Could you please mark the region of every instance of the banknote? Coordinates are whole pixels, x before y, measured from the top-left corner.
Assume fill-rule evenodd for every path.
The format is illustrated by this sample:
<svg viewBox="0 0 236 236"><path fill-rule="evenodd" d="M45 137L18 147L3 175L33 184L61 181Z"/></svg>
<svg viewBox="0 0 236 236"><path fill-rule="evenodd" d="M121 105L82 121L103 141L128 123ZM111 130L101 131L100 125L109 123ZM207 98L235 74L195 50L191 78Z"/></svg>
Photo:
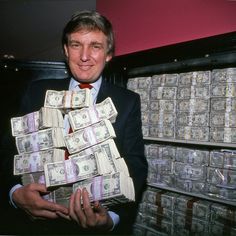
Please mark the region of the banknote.
<svg viewBox="0 0 236 236"><path fill-rule="evenodd" d="M177 98L177 87L153 87L150 91L150 100L154 100L161 99L165 100L172 99L170 100L175 99Z"/></svg>
<svg viewBox="0 0 236 236"><path fill-rule="evenodd" d="M236 87L235 83L228 83L224 84L218 83L220 84L212 84L211 89L211 97L236 97Z"/></svg>
<svg viewBox="0 0 236 236"><path fill-rule="evenodd" d="M91 101L91 93L89 89L83 89L79 91L65 91L47 90L45 97L44 103L44 107L56 108L60 109L69 108L78 108L87 107L90 105Z"/></svg>
<svg viewBox="0 0 236 236"><path fill-rule="evenodd" d="M151 86L154 87L159 87L163 86L170 87L168 86L172 87L176 87L178 86L179 74L175 74L175 73L173 74L165 74L153 75L151 78Z"/></svg>
<svg viewBox="0 0 236 236"><path fill-rule="evenodd" d="M210 159L209 166L210 166L218 168L229 169L236 170L236 151L234 150L230 150L225 149L221 150L212 150L210 153Z"/></svg>
<svg viewBox="0 0 236 236"><path fill-rule="evenodd" d="M234 67L230 68L214 69L212 71L212 82L213 84L222 83L236 83L236 68Z"/></svg>
<svg viewBox="0 0 236 236"><path fill-rule="evenodd" d="M128 177L121 173L117 172L118 173L111 174L109 175L99 176L81 181L73 184L73 189L74 193L79 187L79 189L86 188L89 193L90 201L103 200L109 199L110 198L114 198L122 196L123 197L128 201L134 201L135 197L134 188L132 178Z"/></svg>
<svg viewBox="0 0 236 236"><path fill-rule="evenodd" d="M195 180L205 180L206 178L206 165L192 165L185 163L178 162L174 162L174 172L175 176L177 176L182 179Z"/></svg>
<svg viewBox="0 0 236 236"><path fill-rule="evenodd" d="M64 137L67 148L70 154L72 154L81 151L94 145L102 142L110 138L114 138L116 136L114 130L110 121L108 120L103 120L99 122L85 128L72 133L67 135Z"/></svg>
<svg viewBox="0 0 236 236"><path fill-rule="evenodd" d="M111 99L111 98L108 97L102 102L93 106L86 108L79 109L73 110L68 113L70 123L73 131L78 130L82 128L84 128L100 121L104 119L111 120L109 121L114 122L118 113Z"/></svg>
<svg viewBox="0 0 236 236"><path fill-rule="evenodd" d="M179 76L180 76L179 81L179 86L186 86L197 85L201 85L210 84L211 82L211 71L190 71L192 72L188 72L180 73Z"/></svg>
<svg viewBox="0 0 236 236"><path fill-rule="evenodd" d="M65 147L65 145L63 135L63 129L61 128L47 128L49 129L40 130L36 132L28 134L21 136L17 136L16 139L16 144L17 150L19 154L26 153L35 152L45 150L47 149L61 147Z"/></svg>
<svg viewBox="0 0 236 236"><path fill-rule="evenodd" d="M90 155L81 157L80 156L76 157L66 160L58 162L47 163L44 165L44 169L46 186L49 187L60 186L75 182L89 178L98 175L99 173L97 162L95 156L96 155Z"/></svg>
<svg viewBox="0 0 236 236"><path fill-rule="evenodd" d="M211 115L211 120L210 118L211 123L211 127L223 127L232 128L236 128L236 121L235 116L236 118L236 112L211 112L210 117Z"/></svg>
<svg viewBox="0 0 236 236"><path fill-rule="evenodd" d="M198 98L203 98L205 99L210 98L210 85L201 85L203 86L198 86L182 87L178 87L177 98L178 99Z"/></svg>
<svg viewBox="0 0 236 236"><path fill-rule="evenodd" d="M208 165L210 156L210 151L206 150L197 149L193 149L181 147L177 147L176 149L176 153L175 160L179 162L193 164L197 165L201 165L205 164Z"/></svg>
<svg viewBox="0 0 236 236"><path fill-rule="evenodd" d="M162 100L151 100L150 103L150 110L152 111L156 111L171 112L175 112L176 110L176 99L169 100L165 100L161 99Z"/></svg>
<svg viewBox="0 0 236 236"><path fill-rule="evenodd" d="M176 117L176 126L209 126L209 112L200 112L202 113L196 112L177 112Z"/></svg>
<svg viewBox="0 0 236 236"><path fill-rule="evenodd" d="M236 98L229 98L222 97L218 98L211 98L211 112L236 112Z"/></svg>
<svg viewBox="0 0 236 236"><path fill-rule="evenodd" d="M39 172L44 171L44 164L47 163L64 160L65 155L65 151L61 149L47 149L47 150L36 152L28 153L24 153L20 155L15 155L14 158L14 175L21 175L27 173Z"/></svg>

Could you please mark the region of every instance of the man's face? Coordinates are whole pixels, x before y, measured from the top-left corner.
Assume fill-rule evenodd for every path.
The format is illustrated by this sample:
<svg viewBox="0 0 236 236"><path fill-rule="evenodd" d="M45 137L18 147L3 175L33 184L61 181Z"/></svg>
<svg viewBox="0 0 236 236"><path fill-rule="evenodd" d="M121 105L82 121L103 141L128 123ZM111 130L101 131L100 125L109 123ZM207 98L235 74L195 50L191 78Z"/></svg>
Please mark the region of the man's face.
<svg viewBox="0 0 236 236"><path fill-rule="evenodd" d="M82 82L87 82L91 83L97 80L101 74L103 70L105 65L112 57L111 55L107 55L107 39L103 32L98 30L94 31L81 30L77 32L71 33L68 38L68 45L64 45L65 54L67 57L69 66L72 74L77 81Z"/></svg>

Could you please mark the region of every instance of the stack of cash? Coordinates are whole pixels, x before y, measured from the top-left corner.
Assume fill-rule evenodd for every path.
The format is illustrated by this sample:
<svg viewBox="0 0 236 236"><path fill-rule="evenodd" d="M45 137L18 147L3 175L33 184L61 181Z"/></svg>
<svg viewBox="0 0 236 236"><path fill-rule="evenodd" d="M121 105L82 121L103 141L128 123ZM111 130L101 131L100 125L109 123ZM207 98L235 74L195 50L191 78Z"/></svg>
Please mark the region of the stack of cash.
<svg viewBox="0 0 236 236"><path fill-rule="evenodd" d="M22 175L27 173L31 173L43 171L44 164L48 162L55 161L63 160L64 156L64 150L59 149L65 147L65 144L63 136L63 116L61 112L57 109L48 108L42 107L39 111L33 112L25 115L21 117L15 117L11 118L11 125L12 135L15 137L18 154L14 155L14 175Z"/></svg>
<svg viewBox="0 0 236 236"><path fill-rule="evenodd" d="M233 194L236 193L236 170L224 169L220 168L208 167L207 172L208 194L214 196L214 195L220 198L223 198L229 200L235 201L235 197L233 197Z"/></svg>
<svg viewBox="0 0 236 236"><path fill-rule="evenodd" d="M157 188L148 187L143 196L138 212L138 216L135 223L135 227L141 228L152 229L158 235L208 235L209 225L211 222L211 208L212 202L180 194L162 190L156 189Z"/></svg>
<svg viewBox="0 0 236 236"><path fill-rule="evenodd" d="M209 230L210 235L236 235L236 209L233 207L216 203L213 203L211 207L211 222Z"/></svg>
<svg viewBox="0 0 236 236"><path fill-rule="evenodd" d="M183 191L199 193L204 192L205 188L206 174L207 168L209 161L209 155L210 155L209 151L205 150L191 149L190 148L178 147L176 151L176 160L173 165L174 165L175 188Z"/></svg>
<svg viewBox="0 0 236 236"><path fill-rule="evenodd" d="M175 205L175 210L174 225L175 231L179 235L188 235L190 232L190 235L207 235L208 233L208 226L210 219L210 210L211 202L205 201L207 200L202 200L188 196L181 195L176 198Z"/></svg>
<svg viewBox="0 0 236 236"><path fill-rule="evenodd" d="M176 138L179 139L198 141L209 141L209 129L210 95L211 71L195 71L193 72L180 73L177 96L176 124Z"/></svg>
<svg viewBox="0 0 236 236"><path fill-rule="evenodd" d="M144 138L149 136L149 108L150 98L149 100L150 89L151 77L138 77L134 78L129 78L127 84L127 88L139 94L140 95L141 103L141 110L142 128Z"/></svg>
<svg viewBox="0 0 236 236"><path fill-rule="evenodd" d="M174 171L173 168L176 152L176 148L172 146L167 146L156 144L147 144L149 145L145 145L145 155L147 159L149 165L148 178L148 182L159 186L165 186L174 187L173 176Z"/></svg>
<svg viewBox="0 0 236 236"><path fill-rule="evenodd" d="M14 137L36 132L42 129L53 127L63 128L64 125L63 120L63 116L61 112L57 109L42 107L39 111L33 112L23 116L19 117L15 117L11 118L11 124L12 136L15 136Z"/></svg>
<svg viewBox="0 0 236 236"><path fill-rule="evenodd" d="M150 99L149 118L149 136L156 138L164 138L175 139L175 125L176 111L175 113L176 106L177 90L179 75L177 74L162 74L160 75L153 75L151 79Z"/></svg>
<svg viewBox="0 0 236 236"><path fill-rule="evenodd" d="M73 185L73 189L74 193L77 189L81 189L85 188L88 190L91 203L92 202L98 200L103 202L103 206L104 205L108 206L127 202L128 201L134 201L135 199L134 188L132 179L121 172L115 172L117 173L103 175L92 178L89 178L83 181L78 182L74 184Z"/></svg>
<svg viewBox="0 0 236 236"><path fill-rule="evenodd" d="M117 111L110 97L100 103L95 105L91 105L91 97L90 90L85 89L78 92L74 91L61 91L47 90L44 105L38 112L34 112L21 117L16 117L11 119L12 129L12 135L15 136L18 153L14 159L14 175L22 175L22 181L23 185L31 183L44 183L51 192L43 198L68 206L70 196L76 189L85 187L94 189L89 189L91 201L98 200L105 201L107 205L116 204L129 201L133 201L135 197L133 183L126 164L124 160L120 155L113 139L116 136L111 122L115 122L117 115ZM67 119L72 129L71 133L65 134L65 123L64 119ZM66 148L69 155L65 156Z"/></svg>
<svg viewBox="0 0 236 236"><path fill-rule="evenodd" d="M76 109L80 108L87 107L92 104L91 90L87 89L82 89L84 90L76 91L63 91L47 90L45 97L44 103L44 107L55 108L59 109L63 111L67 109Z"/></svg>
<svg viewBox="0 0 236 236"><path fill-rule="evenodd" d="M219 142L236 143L235 133L236 131L236 122L235 118L236 114L236 68L225 68L223 69L214 69L212 72L211 103L211 122L210 137L211 135L210 141L215 142Z"/></svg>
<svg viewBox="0 0 236 236"><path fill-rule="evenodd" d="M98 104L92 105L89 107L73 110L68 113L71 126L72 130L75 131L92 125L104 119L109 120L113 123L115 122L118 113L110 97L109 97L102 102Z"/></svg>

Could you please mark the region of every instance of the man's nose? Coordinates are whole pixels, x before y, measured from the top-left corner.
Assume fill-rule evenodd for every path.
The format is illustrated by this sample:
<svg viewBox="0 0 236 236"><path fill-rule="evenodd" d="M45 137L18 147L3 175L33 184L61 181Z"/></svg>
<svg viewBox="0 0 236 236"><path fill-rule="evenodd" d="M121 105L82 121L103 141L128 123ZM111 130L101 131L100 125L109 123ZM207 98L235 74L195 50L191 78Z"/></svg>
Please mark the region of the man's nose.
<svg viewBox="0 0 236 236"><path fill-rule="evenodd" d="M90 55L90 51L89 48L85 47L83 47L81 51L81 55L80 56L82 61L86 61L89 60Z"/></svg>

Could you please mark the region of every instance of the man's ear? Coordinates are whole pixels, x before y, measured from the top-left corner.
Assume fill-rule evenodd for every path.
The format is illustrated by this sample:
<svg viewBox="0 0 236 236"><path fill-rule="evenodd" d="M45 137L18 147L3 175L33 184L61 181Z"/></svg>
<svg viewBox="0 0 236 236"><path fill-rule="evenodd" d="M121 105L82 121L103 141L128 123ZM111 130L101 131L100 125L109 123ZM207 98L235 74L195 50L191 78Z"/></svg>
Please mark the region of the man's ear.
<svg viewBox="0 0 236 236"><path fill-rule="evenodd" d="M106 62L108 62L112 59L112 55L107 55L106 58Z"/></svg>
<svg viewBox="0 0 236 236"><path fill-rule="evenodd" d="M66 44L64 44L63 48L64 46L64 53L67 58L68 56L68 48Z"/></svg>

